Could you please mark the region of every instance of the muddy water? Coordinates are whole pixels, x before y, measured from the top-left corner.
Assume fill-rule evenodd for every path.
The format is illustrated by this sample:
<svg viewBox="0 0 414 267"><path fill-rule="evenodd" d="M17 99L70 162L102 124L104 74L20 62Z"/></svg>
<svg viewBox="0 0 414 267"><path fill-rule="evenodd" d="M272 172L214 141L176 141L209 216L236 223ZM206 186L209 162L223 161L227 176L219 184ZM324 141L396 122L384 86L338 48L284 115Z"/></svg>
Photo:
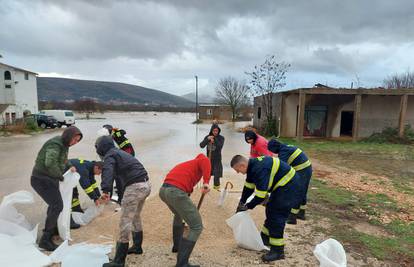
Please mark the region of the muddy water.
<svg viewBox="0 0 414 267"><path fill-rule="evenodd" d="M70 149L69 158L81 157L85 159L98 160L94 146L98 131L105 123L127 130L127 135L136 150L136 156L143 164L148 171L153 185L153 192L157 191L165 174L177 163L191 159L200 152L205 152L199 146L200 142L209 131L210 124L195 125L191 123L194 119L194 114L140 112L136 113L108 113L98 116L106 119L78 120L76 126L80 128L84 135L84 140ZM49 138L60 134L62 130L53 130L31 137L23 136L0 138L0 199L6 195L19 190L33 191L30 185L30 175L37 153L41 147ZM226 138L223 153L224 176L230 172L229 162L232 156L237 153L247 155L249 150L248 146L244 141L243 135L234 130L248 123L241 123L228 123L220 125L222 129L222 135ZM31 207L22 207L23 212L33 223L42 221L45 213L45 205L36 194L36 210ZM82 191L81 202L88 204L86 195Z"/></svg>

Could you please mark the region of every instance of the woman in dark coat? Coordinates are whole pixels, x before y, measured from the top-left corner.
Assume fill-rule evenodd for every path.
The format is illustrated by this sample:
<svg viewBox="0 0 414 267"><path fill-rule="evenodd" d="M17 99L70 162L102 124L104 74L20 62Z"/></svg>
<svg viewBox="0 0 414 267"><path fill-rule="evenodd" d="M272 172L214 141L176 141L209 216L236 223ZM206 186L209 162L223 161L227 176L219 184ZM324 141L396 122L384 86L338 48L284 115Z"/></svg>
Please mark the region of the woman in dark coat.
<svg viewBox="0 0 414 267"><path fill-rule="evenodd" d="M221 134L220 136L221 129L217 124L213 124L208 135L204 139L200 144L200 147L203 148L207 146L207 157L209 157L211 162L211 175L214 176L214 189L219 190L220 188L220 179L223 175L222 157L221 152L225 139Z"/></svg>

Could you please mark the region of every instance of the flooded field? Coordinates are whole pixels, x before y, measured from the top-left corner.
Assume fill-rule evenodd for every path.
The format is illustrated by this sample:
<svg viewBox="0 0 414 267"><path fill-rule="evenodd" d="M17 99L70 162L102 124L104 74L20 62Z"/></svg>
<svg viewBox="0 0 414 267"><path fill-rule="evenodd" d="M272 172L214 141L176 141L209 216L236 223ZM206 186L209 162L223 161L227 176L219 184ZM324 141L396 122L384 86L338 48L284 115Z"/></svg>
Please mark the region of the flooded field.
<svg viewBox="0 0 414 267"><path fill-rule="evenodd" d="M101 119L78 120L76 126L80 128L84 136L81 142L70 149L69 158L76 158L80 157L90 160L98 160L94 145L97 135L97 131L106 123L126 130L127 135L135 149L137 158L142 162L149 173L154 188L153 193L157 191L164 176L175 164L193 158L197 153L204 152L198 145L209 131L211 124L193 125L195 115L186 113L169 113L135 112L133 113L109 113L98 115ZM60 134L62 130L53 130L33 136L21 136L0 138L0 198L6 195L19 190L26 190L34 192L30 185L30 176L36 156L43 143L53 136ZM249 122L231 123L219 125L222 129L222 134L226 139L223 154L224 175L229 172L229 161L235 153L248 153L249 147L244 141L243 135L235 130ZM36 207L40 206L42 210L34 212L22 206L24 212L33 223L43 220L45 206L36 193ZM81 200L86 201L86 195L81 192Z"/></svg>

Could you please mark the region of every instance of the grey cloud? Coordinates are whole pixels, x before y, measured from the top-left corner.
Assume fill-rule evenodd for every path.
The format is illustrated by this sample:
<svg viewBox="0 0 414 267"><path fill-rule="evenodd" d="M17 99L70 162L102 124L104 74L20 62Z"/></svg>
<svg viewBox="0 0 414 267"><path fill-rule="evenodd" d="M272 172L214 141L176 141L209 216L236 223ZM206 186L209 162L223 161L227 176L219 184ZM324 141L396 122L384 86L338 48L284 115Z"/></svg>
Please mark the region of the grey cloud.
<svg viewBox="0 0 414 267"><path fill-rule="evenodd" d="M352 76L356 73L363 73L373 81L376 75L380 82L388 69L374 66L383 66L385 61L395 61L393 49L387 47L398 47L404 44L414 43L414 2L410 0L347 1L319 0L284 1L264 0L260 1L240 0L189 1L181 0L170 1L96 0L43 0L39 1L19 0L2 0L0 7L0 51L6 59L9 55L41 72L51 72L105 79L112 73L114 78L132 77L139 81L146 80L174 87L174 83L198 73L213 82L228 74L243 77L243 73L262 61L265 55L277 54L279 58L291 62L295 78L300 74L310 83L326 75L331 77ZM369 51L371 46L385 47L378 52Z"/></svg>

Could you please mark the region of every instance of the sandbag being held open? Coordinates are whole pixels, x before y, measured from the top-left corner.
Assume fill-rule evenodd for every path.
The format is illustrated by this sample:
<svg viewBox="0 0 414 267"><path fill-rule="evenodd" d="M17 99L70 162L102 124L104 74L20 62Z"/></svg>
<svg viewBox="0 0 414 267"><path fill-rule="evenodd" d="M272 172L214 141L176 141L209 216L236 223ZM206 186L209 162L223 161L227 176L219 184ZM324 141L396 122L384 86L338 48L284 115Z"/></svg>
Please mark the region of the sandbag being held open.
<svg viewBox="0 0 414 267"><path fill-rule="evenodd" d="M255 224L248 211L239 212L234 215L230 218L226 220L226 223L232 228L233 232L237 245L241 247L246 249L260 251L265 250L269 250L264 244L262 240L259 232Z"/></svg>

